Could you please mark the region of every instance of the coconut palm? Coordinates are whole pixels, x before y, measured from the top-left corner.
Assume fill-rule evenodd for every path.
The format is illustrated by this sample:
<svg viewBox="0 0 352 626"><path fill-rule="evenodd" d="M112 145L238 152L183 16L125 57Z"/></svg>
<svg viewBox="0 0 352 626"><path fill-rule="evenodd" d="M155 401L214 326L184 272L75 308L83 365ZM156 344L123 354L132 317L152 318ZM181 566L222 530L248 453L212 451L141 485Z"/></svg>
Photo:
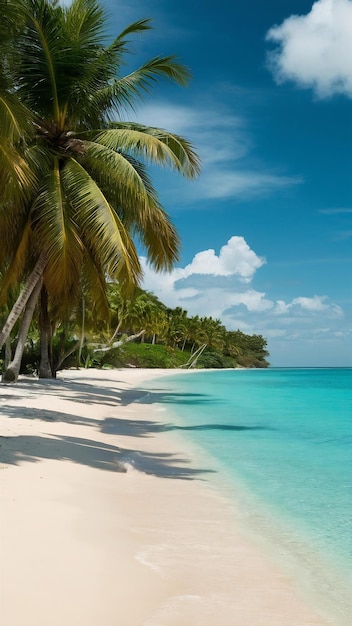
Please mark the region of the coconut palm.
<svg viewBox="0 0 352 626"><path fill-rule="evenodd" d="M174 309L168 309L166 313L167 313L168 322L167 337L168 342L174 347L178 346L179 344L184 342L185 338L187 341L188 331L187 327L188 325L187 311L182 309L181 307L177 307Z"/></svg>
<svg viewBox="0 0 352 626"><path fill-rule="evenodd" d="M134 106L158 79L167 78L183 86L188 82L189 72L171 56L154 58L125 77L120 74L123 56L128 50L128 36L150 29L149 20L141 20L129 26L108 46L104 42L105 12L96 0L76 0L68 7L61 6L56 0L22 0L25 24L17 36L10 54L16 58L16 65L11 67L12 88L18 102L30 112L34 134L22 139L21 156L29 168L35 184L25 202L0 202L0 227L8 244L0 253L0 267L6 267L2 287L5 292L28 276L33 267L40 265L39 276L29 288L31 294L37 281L43 279L43 285L54 308L64 312L79 299L83 287L90 292L101 315L108 315L105 278L118 280L125 288L139 282L141 270L133 238L137 237L145 247L149 260L156 270L169 269L178 257L179 239L174 227L159 201L146 169L148 163L167 165L191 179L199 173L199 160L188 141L165 130L122 121L125 111Z"/></svg>
<svg viewBox="0 0 352 626"><path fill-rule="evenodd" d="M210 316L211 317L204 317L200 318L201 330L201 335L204 342L210 347L215 350L221 351L224 347L225 343L225 338L226 330L219 319L214 319Z"/></svg>

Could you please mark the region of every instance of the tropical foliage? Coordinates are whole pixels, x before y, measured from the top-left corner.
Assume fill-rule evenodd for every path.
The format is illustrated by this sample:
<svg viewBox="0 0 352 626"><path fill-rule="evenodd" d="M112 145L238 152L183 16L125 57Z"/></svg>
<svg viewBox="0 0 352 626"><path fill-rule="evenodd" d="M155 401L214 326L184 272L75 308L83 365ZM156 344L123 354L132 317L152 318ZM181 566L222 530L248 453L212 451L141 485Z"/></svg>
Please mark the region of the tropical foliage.
<svg viewBox="0 0 352 626"><path fill-rule="evenodd" d="M172 309L168 308L153 294L138 288L132 298L123 297L120 288L111 282L107 290L108 299L111 312L111 324L95 323L92 317L92 311L88 301L83 309L81 302L72 312L70 319L58 325L51 346L51 367L53 371L69 366L94 367L121 367L126 366L149 367L193 367L206 368L267 367L267 341L260 335L247 335L240 331L227 331L221 322L211 317L188 316L187 312L179 307ZM27 343L23 367L24 372L37 372L39 367L40 343L38 332L34 324Z"/></svg>
<svg viewBox="0 0 352 626"><path fill-rule="evenodd" d="M141 20L128 26L110 44L105 40L106 15L97 0L75 0L67 7L55 0L0 0L0 41L0 230L2 234L0 253L0 305L9 308L16 302L0 336L0 348L10 333L23 309L27 307L24 316L28 320L31 295L40 282L40 304L37 317L41 331L41 375L50 375L48 352L55 328L68 328L80 308L87 325L99 324L99 320L109 321L110 309L107 297L107 281L118 281L122 294L128 293L141 279L141 269L135 243L142 245L152 266L157 270L170 269L179 255L179 239L176 231L160 202L147 171L148 164L165 165L191 179L199 173L199 160L193 148L186 139L161 129L124 121L125 114L135 107L158 79L167 79L185 86L189 78L189 72L171 56L157 56L125 76L121 71L131 35L139 35L150 28L149 20ZM10 362L8 378L16 378L21 357L19 352L16 362ZM153 311L144 309L146 328ZM122 319L120 302L119 325Z"/></svg>

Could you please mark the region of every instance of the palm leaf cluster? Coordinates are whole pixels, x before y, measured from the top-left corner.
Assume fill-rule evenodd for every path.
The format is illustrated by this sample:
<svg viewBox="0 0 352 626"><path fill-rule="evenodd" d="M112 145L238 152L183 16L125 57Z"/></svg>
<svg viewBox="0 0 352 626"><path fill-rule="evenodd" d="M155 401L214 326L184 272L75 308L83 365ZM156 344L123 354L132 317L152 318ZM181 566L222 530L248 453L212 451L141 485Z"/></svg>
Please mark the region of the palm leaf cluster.
<svg viewBox="0 0 352 626"><path fill-rule="evenodd" d="M129 37L150 29L149 20L141 20L130 25L109 44L106 37L107 16L97 0L74 0L70 6L63 6L56 0L0 0L1 21L0 103L0 226L4 243L0 250L0 271L2 278L2 303L26 277L40 257L44 258L43 287L48 292L52 310L59 316L78 301L83 291L88 291L99 316L107 316L106 280L116 280L126 288L139 283L141 272L136 246L138 241L143 244L150 262L158 270L169 269L178 258L180 242L175 228L161 205L148 173L148 165L155 164L169 167L192 179L199 173L199 160L188 140L164 130L124 121L127 112L135 107L158 79L167 79L184 86L190 77L188 71L171 56L155 57L126 76L121 73L124 57L129 50Z"/></svg>

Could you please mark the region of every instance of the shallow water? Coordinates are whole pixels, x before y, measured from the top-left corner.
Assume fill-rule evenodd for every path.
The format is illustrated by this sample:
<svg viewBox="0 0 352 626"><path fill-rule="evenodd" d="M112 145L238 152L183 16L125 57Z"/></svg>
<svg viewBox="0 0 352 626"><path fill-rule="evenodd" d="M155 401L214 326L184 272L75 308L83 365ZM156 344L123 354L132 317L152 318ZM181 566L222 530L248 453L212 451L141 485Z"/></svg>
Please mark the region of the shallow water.
<svg viewBox="0 0 352 626"><path fill-rule="evenodd" d="M240 499L245 520L275 545L285 560L297 564L323 595L329 596L332 603L338 604L343 614L347 613L349 577L352 571L352 531L351 524L352 502L352 369L271 369L265 370L208 371L181 374L157 380L149 400L168 407L173 417L173 427L206 454L210 468L215 469L214 484L236 502Z"/></svg>

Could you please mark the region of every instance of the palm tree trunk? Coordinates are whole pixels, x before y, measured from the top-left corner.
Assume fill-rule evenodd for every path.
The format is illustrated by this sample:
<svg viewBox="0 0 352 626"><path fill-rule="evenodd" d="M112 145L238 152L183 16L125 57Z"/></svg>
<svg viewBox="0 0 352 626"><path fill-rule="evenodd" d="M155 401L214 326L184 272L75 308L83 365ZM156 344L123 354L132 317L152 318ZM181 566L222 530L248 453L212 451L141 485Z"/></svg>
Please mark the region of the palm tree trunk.
<svg viewBox="0 0 352 626"><path fill-rule="evenodd" d="M115 338L120 330L120 329L122 325L122 318L118 323L118 324L112 336L109 341L109 343L112 343Z"/></svg>
<svg viewBox="0 0 352 626"><path fill-rule="evenodd" d="M197 351L193 356L194 358L188 366L190 368L195 368L197 362L199 358L207 346L207 344L203 344L203 346L197 350Z"/></svg>
<svg viewBox="0 0 352 626"><path fill-rule="evenodd" d="M40 277L31 294L27 302L23 315L18 337L17 344L13 360L9 364L2 376L2 382L17 382L21 364L24 349L30 325L42 285L42 278Z"/></svg>
<svg viewBox="0 0 352 626"><path fill-rule="evenodd" d="M129 336L127 336L119 341L115 342L112 344L107 346L105 345L99 345L99 347L94 347L98 344L89 344L94 348L92 351L93 353L100 352L106 352L112 349L117 348L142 336L147 331L143 330L142 330L136 334L133 334Z"/></svg>
<svg viewBox="0 0 352 626"><path fill-rule="evenodd" d="M207 346L207 344L204 344L196 350L192 356L191 354L191 356L186 363L180 366L181 368L186 367L190 369L191 368L195 367L199 357L200 357L203 352Z"/></svg>
<svg viewBox="0 0 352 626"><path fill-rule="evenodd" d="M8 336L5 343L5 350L4 367L5 371L8 366L8 365L11 361L12 357L11 344L11 340L10 336Z"/></svg>
<svg viewBox="0 0 352 626"><path fill-rule="evenodd" d="M42 252L31 274L28 278L8 317L2 330L0 333L0 349L2 348L13 327L21 314L29 299L34 289L42 275L46 265L46 256L44 252Z"/></svg>
<svg viewBox="0 0 352 626"><path fill-rule="evenodd" d="M82 312L81 333L81 337L79 346L78 357L78 367L82 366L81 365L82 352L84 344L85 336L85 300L83 292L82 294Z"/></svg>
<svg viewBox="0 0 352 626"><path fill-rule="evenodd" d="M42 285L40 297L40 312L39 319L40 341L40 355L39 378L53 378L52 373L49 355L49 345L51 337L51 328L48 310L48 295L45 286Z"/></svg>

